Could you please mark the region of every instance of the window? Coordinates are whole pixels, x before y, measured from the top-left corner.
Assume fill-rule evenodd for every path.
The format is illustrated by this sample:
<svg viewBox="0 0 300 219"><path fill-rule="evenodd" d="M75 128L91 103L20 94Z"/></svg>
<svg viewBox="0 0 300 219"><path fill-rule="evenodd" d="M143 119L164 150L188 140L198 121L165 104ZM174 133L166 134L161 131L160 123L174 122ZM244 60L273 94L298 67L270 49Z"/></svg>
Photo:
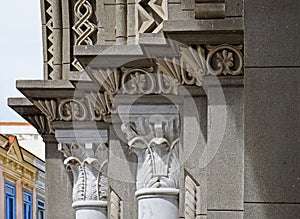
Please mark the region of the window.
<svg viewBox="0 0 300 219"><path fill-rule="evenodd" d="M6 219L15 219L16 217L16 197L15 190L16 190L15 186L9 183L5 183L5 193L6 199L5 197L6 209Z"/></svg>
<svg viewBox="0 0 300 219"><path fill-rule="evenodd" d="M23 191L23 205L24 215L24 219L32 219L32 196L29 192Z"/></svg>
<svg viewBox="0 0 300 219"><path fill-rule="evenodd" d="M39 199L37 201L37 219L45 219L45 202L43 200Z"/></svg>

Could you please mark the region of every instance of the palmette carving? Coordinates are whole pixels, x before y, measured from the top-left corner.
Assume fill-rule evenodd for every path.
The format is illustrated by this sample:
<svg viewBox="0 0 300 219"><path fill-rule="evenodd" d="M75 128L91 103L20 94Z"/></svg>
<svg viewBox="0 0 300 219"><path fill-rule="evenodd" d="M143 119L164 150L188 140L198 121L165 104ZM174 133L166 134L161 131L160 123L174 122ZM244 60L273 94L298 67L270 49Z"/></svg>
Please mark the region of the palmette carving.
<svg viewBox="0 0 300 219"><path fill-rule="evenodd" d="M118 69L112 69L106 68L108 69L91 70L93 76L97 81L105 90L107 92L112 95L116 94L118 92L119 88L120 74L117 70Z"/></svg>
<svg viewBox="0 0 300 219"><path fill-rule="evenodd" d="M72 171L73 177L73 202L79 201L94 200L99 200L106 201L107 199L108 184L107 183L107 172L106 168L108 156L108 150L106 144L101 144L91 148L83 145L77 144L61 144L59 150L63 153L66 158L64 161L66 168Z"/></svg>
<svg viewBox="0 0 300 219"><path fill-rule="evenodd" d="M178 59L174 57L171 59L167 59L169 58L165 57L162 59L157 59L156 62L158 73L158 74L162 74L163 76L168 82L169 89L167 90L163 89L165 87L163 82L159 82L160 85L162 89L162 94L163 93L170 93L177 94L178 90L178 86L182 85L180 84L187 85L195 85L196 83L196 78L184 68L183 59L178 60ZM170 91L171 87L173 90L173 92Z"/></svg>
<svg viewBox="0 0 300 219"><path fill-rule="evenodd" d="M179 146L179 122L177 117L165 118L160 115L155 115L149 118L138 118L135 123L131 123L127 122L122 124L122 131L125 133L128 140L128 146L130 151L136 153L138 160L136 182L137 189L150 188L179 188L179 166L180 166L178 154Z"/></svg>
<svg viewBox="0 0 300 219"><path fill-rule="evenodd" d="M56 109L57 105L55 100L49 100L45 99L47 100L37 100L33 101L35 105L36 106L45 114L50 121L56 120L55 119L57 114L56 113Z"/></svg>
<svg viewBox="0 0 300 219"><path fill-rule="evenodd" d="M195 49L193 47L183 48L180 50L182 62L185 65L182 67L186 68L186 71L190 74L186 76L191 76L195 78L195 83L197 86L201 86L202 82L202 77L206 75L207 72L206 67L205 54L205 50L199 45L197 45Z"/></svg>
<svg viewBox="0 0 300 219"><path fill-rule="evenodd" d="M42 135L46 133L54 133L53 129L52 128L50 124L50 127L47 118L43 115L27 115L26 118L30 123L31 124L35 127L40 135Z"/></svg>

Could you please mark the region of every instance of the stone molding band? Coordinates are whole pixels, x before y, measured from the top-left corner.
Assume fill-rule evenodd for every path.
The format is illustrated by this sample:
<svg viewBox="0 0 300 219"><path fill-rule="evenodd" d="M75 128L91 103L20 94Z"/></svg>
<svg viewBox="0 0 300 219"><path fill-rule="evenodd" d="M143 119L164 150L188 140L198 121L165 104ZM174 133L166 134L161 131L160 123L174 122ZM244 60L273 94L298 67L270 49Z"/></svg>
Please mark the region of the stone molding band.
<svg viewBox="0 0 300 219"><path fill-rule="evenodd" d="M167 188L148 188L144 189L140 189L135 192L135 197L136 195L137 199L145 198L149 198L157 196L162 196L160 195L166 196L168 195L173 196L177 196L179 193L179 189Z"/></svg>
<svg viewBox="0 0 300 219"><path fill-rule="evenodd" d="M104 208L106 208L108 203L106 202L108 201L75 201L77 202L73 202L72 206L73 208L88 207Z"/></svg>

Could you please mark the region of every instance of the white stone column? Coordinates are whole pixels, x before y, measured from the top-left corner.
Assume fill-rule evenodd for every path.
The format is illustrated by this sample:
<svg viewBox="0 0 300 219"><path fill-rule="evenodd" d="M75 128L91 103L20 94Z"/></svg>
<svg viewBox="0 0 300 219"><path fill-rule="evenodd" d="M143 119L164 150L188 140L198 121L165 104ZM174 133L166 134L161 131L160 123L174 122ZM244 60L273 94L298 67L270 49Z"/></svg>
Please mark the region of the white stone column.
<svg viewBox="0 0 300 219"><path fill-rule="evenodd" d="M67 169L72 171L73 177L73 202L72 206L75 210L76 215L76 219L106 219L107 217L107 164L108 152L107 145L103 143L94 144L90 143L83 144L66 143L64 144L59 144L59 150L64 153L65 158L64 163Z"/></svg>
<svg viewBox="0 0 300 219"><path fill-rule="evenodd" d="M149 118L143 117L139 117L134 123L128 122L122 124L122 131L126 134L129 149L137 155L138 161L138 166L136 180L136 195L138 202L138 219L179 219L178 210L179 178L179 168L180 166L178 153L179 141L179 122L177 116L170 116L154 115Z"/></svg>

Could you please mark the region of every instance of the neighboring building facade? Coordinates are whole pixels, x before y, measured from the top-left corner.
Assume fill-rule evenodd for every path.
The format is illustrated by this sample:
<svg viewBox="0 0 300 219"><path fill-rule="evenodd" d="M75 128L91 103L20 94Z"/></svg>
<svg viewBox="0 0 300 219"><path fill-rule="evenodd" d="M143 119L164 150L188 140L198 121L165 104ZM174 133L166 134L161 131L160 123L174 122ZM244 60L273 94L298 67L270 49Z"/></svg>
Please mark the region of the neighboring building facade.
<svg viewBox="0 0 300 219"><path fill-rule="evenodd" d="M38 129L46 145L47 176L46 180L47 218L85 219L89 218L108 219L179 219L292 218L300 218L299 131L297 109L298 111L300 51L297 47L300 43L299 20L300 2L296 0L285 1L253 0L108 0L41 0L44 55L44 80L29 80L17 81L17 87L27 98L10 98L7 104Z"/></svg>
<svg viewBox="0 0 300 219"><path fill-rule="evenodd" d="M25 149L43 161L45 161L45 145L42 138L35 128L27 122L0 122L0 133L8 133L17 137L19 144Z"/></svg>
<svg viewBox="0 0 300 219"><path fill-rule="evenodd" d="M17 219L21 218L32 219L45 219L45 162L40 159L25 149L20 146L16 136L10 135L5 135L1 134L0 137L0 219Z"/></svg>

